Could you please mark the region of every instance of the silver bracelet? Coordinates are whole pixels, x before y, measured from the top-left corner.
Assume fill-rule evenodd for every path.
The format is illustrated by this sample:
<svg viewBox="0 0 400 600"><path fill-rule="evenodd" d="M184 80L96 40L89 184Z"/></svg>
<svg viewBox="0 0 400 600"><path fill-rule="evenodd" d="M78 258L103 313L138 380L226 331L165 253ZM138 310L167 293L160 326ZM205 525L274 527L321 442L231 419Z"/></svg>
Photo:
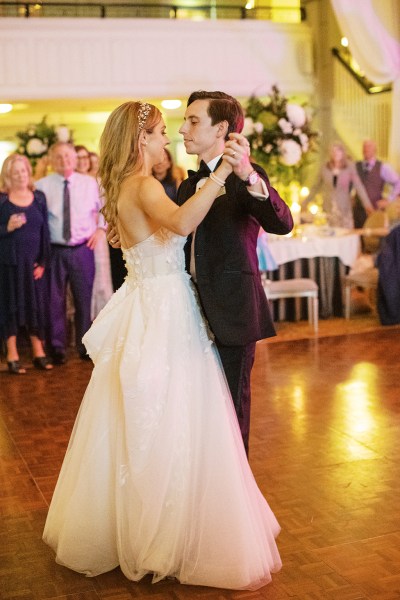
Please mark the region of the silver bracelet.
<svg viewBox="0 0 400 600"><path fill-rule="evenodd" d="M217 176L216 177L215 173L211 172L209 176L209 180L210 179L220 186L220 187L224 187L225 183L225 181L224 181Z"/></svg>

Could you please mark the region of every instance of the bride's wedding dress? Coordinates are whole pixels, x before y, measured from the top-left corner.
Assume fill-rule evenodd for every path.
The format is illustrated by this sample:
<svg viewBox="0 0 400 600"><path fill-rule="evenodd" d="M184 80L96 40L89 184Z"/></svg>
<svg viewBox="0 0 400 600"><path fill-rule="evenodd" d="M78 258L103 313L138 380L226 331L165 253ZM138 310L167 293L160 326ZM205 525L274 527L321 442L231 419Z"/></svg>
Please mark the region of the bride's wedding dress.
<svg viewBox="0 0 400 600"><path fill-rule="evenodd" d="M57 562L91 577L120 566L127 578L136 581L151 572L154 581L174 576L182 583L236 589L256 589L271 581L271 572L279 571L281 564L275 541L280 527L257 486L247 461L235 413L217 353L209 337L189 275L185 272L183 246L186 239L162 228L144 241L124 251L128 274L125 282L100 313L83 340L95 366L79 411L46 521L43 539L55 550Z"/></svg>

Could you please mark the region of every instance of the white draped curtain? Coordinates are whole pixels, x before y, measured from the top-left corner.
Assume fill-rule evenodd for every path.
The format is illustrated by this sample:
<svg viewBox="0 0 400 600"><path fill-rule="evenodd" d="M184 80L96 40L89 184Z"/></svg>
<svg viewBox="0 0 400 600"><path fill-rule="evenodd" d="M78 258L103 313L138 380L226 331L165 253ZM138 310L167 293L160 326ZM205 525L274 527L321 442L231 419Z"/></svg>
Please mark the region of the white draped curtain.
<svg viewBox="0 0 400 600"><path fill-rule="evenodd" d="M359 65L369 79L377 84L393 83L392 119L388 153L389 162L400 172L400 0L331 0L332 5L342 32L348 39L351 52Z"/></svg>

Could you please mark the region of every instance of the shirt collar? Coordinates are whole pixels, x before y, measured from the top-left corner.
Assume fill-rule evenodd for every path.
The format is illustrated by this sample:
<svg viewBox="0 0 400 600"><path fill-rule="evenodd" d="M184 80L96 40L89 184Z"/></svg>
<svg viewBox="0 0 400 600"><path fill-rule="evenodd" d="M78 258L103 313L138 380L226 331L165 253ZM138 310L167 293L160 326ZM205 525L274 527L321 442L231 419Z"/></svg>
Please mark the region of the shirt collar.
<svg viewBox="0 0 400 600"><path fill-rule="evenodd" d="M56 173L54 174L58 177L60 181L64 182L66 180L70 182L71 182L74 177L75 173L76 172L72 172L68 177L63 177L65 176L58 174L60 173Z"/></svg>
<svg viewBox="0 0 400 600"><path fill-rule="evenodd" d="M211 172L214 171L215 168L217 164L223 155L224 154L221 154L219 155L208 162L207 165Z"/></svg>

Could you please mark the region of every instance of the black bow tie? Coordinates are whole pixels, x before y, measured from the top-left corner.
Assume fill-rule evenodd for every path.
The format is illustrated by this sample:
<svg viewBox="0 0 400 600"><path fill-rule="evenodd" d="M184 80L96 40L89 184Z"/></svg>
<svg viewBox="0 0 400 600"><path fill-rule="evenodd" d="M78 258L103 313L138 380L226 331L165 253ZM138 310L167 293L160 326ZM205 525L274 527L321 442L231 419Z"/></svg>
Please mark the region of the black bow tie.
<svg viewBox="0 0 400 600"><path fill-rule="evenodd" d="M188 176L191 180L192 182L196 183L202 179L208 177L209 177L210 173L211 172L206 163L205 163L202 159L200 163L199 169L198 171L188 170Z"/></svg>

